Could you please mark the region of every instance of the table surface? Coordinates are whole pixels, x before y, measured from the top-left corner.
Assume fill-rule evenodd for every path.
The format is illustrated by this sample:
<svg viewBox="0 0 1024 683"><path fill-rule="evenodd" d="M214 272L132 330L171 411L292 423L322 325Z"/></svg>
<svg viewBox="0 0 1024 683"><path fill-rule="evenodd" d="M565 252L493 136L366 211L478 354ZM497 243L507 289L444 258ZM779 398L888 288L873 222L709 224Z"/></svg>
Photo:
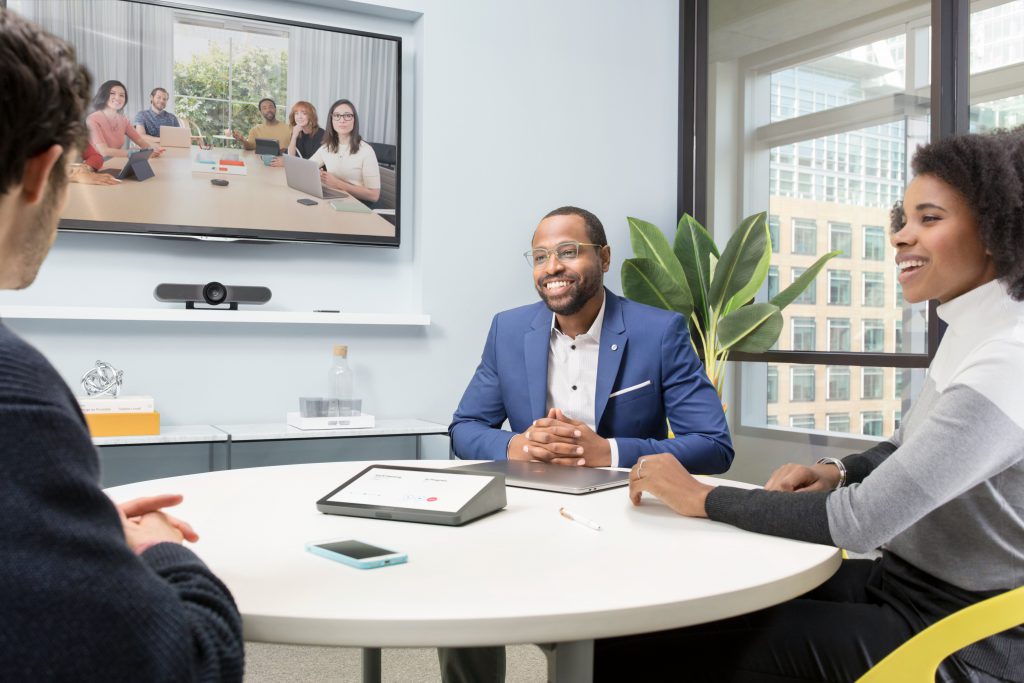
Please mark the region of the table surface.
<svg viewBox="0 0 1024 683"><path fill-rule="evenodd" d="M296 200L308 196L287 186L284 167L267 167L255 152L217 148L204 153L238 155L246 164L247 175L193 172L192 157L199 147L188 148L168 147L160 157L149 160L155 176L145 181L125 180L115 187L69 183L68 201L61 217L65 219L110 223L108 229L116 229L116 222L139 223L178 228L190 226L270 230L289 232L329 232L394 238L396 227L377 214L336 211L326 199L313 206L299 205ZM126 157L115 157L104 162L104 168L122 168L127 161ZM228 187L212 186L209 180L219 178L229 181ZM361 204L353 197L349 197L339 202Z"/></svg>
<svg viewBox="0 0 1024 683"><path fill-rule="evenodd" d="M186 501L173 512L194 525L202 538L193 547L230 588L242 613L247 640L299 644L372 647L417 647L577 641L684 626L752 611L798 596L829 578L840 565L838 549L744 532L724 524L682 517L650 498L634 509L623 488L580 496L507 488L508 508L459 528L320 514L314 502L371 463L348 462L221 471L138 483L107 489L117 501L162 492L183 493ZM409 563L372 570L359 570L306 553L305 542L353 538L409 554ZM560 517L560 505L604 525L600 532ZM409 461L411 467L447 467L449 461Z"/></svg>

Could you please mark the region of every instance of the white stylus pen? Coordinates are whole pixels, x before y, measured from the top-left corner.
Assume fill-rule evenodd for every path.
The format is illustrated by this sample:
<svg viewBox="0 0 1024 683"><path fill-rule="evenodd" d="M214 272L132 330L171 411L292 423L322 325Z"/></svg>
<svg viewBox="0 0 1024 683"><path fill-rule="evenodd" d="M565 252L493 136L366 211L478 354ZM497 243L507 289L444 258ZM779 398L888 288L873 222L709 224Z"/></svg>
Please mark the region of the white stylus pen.
<svg viewBox="0 0 1024 683"><path fill-rule="evenodd" d="M578 523L596 531L600 531L602 528L600 524L581 516L575 514L563 507L560 507L560 515L570 520Z"/></svg>

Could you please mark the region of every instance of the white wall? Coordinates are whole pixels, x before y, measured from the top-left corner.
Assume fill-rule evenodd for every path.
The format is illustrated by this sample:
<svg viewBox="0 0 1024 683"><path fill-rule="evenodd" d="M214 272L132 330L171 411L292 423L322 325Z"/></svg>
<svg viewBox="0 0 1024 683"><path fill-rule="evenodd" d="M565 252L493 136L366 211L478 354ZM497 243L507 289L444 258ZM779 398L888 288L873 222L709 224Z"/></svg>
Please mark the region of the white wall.
<svg viewBox="0 0 1024 683"><path fill-rule="evenodd" d="M275 294L268 308L301 311L334 304L347 311L426 312L434 318L429 328L18 321L8 323L42 349L72 386L96 359L108 360L126 371L126 392L154 394L165 424L280 421L298 396L320 392L333 342L347 342L366 410L385 417L412 416L447 423L476 364L492 313L536 299L522 254L541 215L558 205L576 204L594 211L605 223L614 254L609 286L619 291L618 269L629 251L625 217L635 214L668 228L675 222L677 3L672 0L645 1L531 0L500 2L407 0L371 5L336 2L346 10L288 2L212 0L201 6L404 36L403 140L405 147L403 244L399 250L336 246L219 244L137 237L61 234L35 286L0 297L1 304L152 306L151 290L158 282L207 282L269 286Z"/></svg>

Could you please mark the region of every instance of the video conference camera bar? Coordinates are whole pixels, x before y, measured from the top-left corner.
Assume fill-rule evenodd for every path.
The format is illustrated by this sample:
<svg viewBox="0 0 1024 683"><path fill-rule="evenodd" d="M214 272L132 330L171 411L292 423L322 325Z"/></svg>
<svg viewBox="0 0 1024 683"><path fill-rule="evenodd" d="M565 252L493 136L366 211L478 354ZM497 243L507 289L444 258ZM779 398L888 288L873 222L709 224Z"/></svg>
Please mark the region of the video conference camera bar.
<svg viewBox="0 0 1024 683"><path fill-rule="evenodd" d="M157 285L154 291L155 300L165 302L185 302L185 309L204 310L237 310L239 304L266 304L272 297L270 288L259 286L228 286L215 281L204 284L184 284L164 283ZM198 309L194 305L201 302L208 305Z"/></svg>

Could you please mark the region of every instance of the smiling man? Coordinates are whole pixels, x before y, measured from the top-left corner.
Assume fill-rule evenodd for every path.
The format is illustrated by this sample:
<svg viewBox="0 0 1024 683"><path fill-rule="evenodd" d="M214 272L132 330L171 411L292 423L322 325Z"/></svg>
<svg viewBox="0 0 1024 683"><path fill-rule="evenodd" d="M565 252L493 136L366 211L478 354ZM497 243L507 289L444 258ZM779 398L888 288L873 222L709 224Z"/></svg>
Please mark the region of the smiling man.
<svg viewBox="0 0 1024 683"><path fill-rule="evenodd" d="M292 127L288 124L277 120L276 116L277 112L276 103L271 98L263 98L258 104L259 111L264 121L251 129L247 138L241 132L233 131L232 136L241 143L246 150L254 150L256 146L256 138L276 139L281 149L287 149L291 139Z"/></svg>
<svg viewBox="0 0 1024 683"><path fill-rule="evenodd" d="M160 86L152 90L150 96L151 109L140 110L136 115L132 123L138 133L146 137L152 142L158 142L160 135L160 126L167 126L180 127L180 122L177 117L166 109L169 98L169 92Z"/></svg>
<svg viewBox="0 0 1024 683"><path fill-rule="evenodd" d="M603 287L603 275L609 270L611 252L600 220L587 210L564 206L549 213L538 225L526 255L541 302L497 314L492 321L482 359L455 413L449 431L456 455L464 459L522 459L570 465L631 467L641 455L669 452L689 469L704 473L723 473L731 464L733 451L721 404L690 344L686 321L678 314L643 305L618 296ZM507 418L512 431L500 429ZM676 438L667 439L670 426Z"/></svg>

